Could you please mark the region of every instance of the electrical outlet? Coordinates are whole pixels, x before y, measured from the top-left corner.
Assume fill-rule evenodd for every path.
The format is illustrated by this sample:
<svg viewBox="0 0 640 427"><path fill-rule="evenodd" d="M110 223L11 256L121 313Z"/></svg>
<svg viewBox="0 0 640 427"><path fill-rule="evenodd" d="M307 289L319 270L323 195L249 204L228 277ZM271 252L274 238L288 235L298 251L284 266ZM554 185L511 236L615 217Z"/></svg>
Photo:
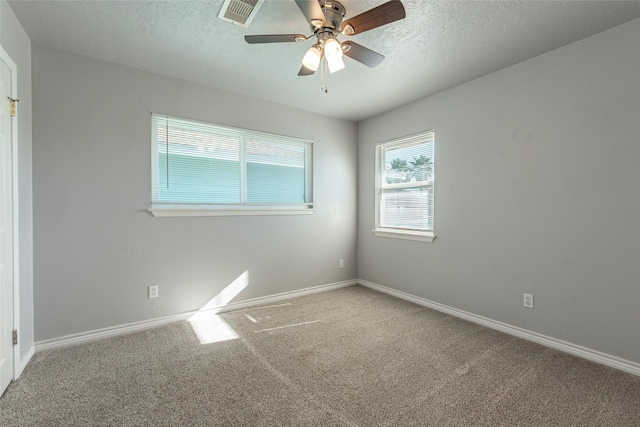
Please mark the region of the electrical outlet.
<svg viewBox="0 0 640 427"><path fill-rule="evenodd" d="M158 298L159 294L159 289L158 285L153 285L148 287L148 298Z"/></svg>
<svg viewBox="0 0 640 427"><path fill-rule="evenodd" d="M532 294L523 293L523 304L525 307L532 308L534 307L534 298Z"/></svg>
<svg viewBox="0 0 640 427"><path fill-rule="evenodd" d="M338 264L340 269L344 268L344 260L342 259L340 259Z"/></svg>

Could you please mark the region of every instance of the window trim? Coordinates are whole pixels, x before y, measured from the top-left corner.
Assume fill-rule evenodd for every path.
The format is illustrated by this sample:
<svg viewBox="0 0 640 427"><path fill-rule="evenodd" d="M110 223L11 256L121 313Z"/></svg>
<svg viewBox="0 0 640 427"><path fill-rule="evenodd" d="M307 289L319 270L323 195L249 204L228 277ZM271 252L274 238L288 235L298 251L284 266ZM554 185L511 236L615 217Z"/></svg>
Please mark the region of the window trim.
<svg viewBox="0 0 640 427"><path fill-rule="evenodd" d="M315 184L313 179L314 161L314 145L313 141L305 139L240 128L236 128L207 122L158 113L151 113L151 202L148 211L155 217L194 217L217 216L289 215L307 215L315 212L313 198L315 192ZM310 194L311 202L307 203L286 204L270 203L190 203L163 201L158 201L159 190L158 185L159 168L158 159L158 141L157 128L154 124L155 117L188 121L211 126L226 132L240 134L241 144L240 158L242 164L245 156L244 147L246 138L259 137L270 139L276 138L292 145L310 147L305 152L305 164L311 167L305 167L305 179L306 193ZM241 193L246 199L246 169L241 171Z"/></svg>
<svg viewBox="0 0 640 427"><path fill-rule="evenodd" d="M222 206L210 204L183 204L161 203L153 203L148 210L154 217L195 217L218 216L243 216L266 215L305 215L314 213L315 210L310 206L304 207L289 207L281 205L265 206L234 205Z"/></svg>
<svg viewBox="0 0 640 427"><path fill-rule="evenodd" d="M392 238L425 242L431 243L436 239L435 230L421 230L380 226L380 201L383 190L393 189L412 188L418 187L413 183L397 183L384 185L382 181L384 179L385 161L383 157L383 152L390 148L397 148L414 145L418 141L422 139L426 139L425 143L430 141L435 144L434 129L423 131L423 132L376 144L375 151L375 169L374 173L375 187L375 196L374 200L375 208L374 228L372 231L375 236L380 237ZM432 186L435 198L435 180L425 186ZM435 163L434 165L434 174L435 172Z"/></svg>
<svg viewBox="0 0 640 427"><path fill-rule="evenodd" d="M417 241L421 241L431 243L436 237L433 231L427 231L421 232L414 230L398 229L379 227L379 228L372 230L375 236L380 237L394 238L401 239Z"/></svg>

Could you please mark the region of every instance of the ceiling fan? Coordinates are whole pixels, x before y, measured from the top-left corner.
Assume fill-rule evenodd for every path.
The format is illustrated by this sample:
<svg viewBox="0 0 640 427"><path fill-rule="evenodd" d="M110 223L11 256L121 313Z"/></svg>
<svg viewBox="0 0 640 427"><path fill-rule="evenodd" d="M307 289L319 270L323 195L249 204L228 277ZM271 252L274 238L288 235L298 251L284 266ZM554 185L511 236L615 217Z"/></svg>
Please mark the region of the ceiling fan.
<svg viewBox="0 0 640 427"><path fill-rule="evenodd" d="M307 52L302 61L302 67L297 75L304 76L313 75L320 66L324 76L326 67L330 74L345 68L343 54L369 67L374 67L378 65L384 60L384 56L352 41L339 42L338 35L355 35L405 18L406 14L403 4L398 0L392 0L349 19L343 22L346 11L344 6L340 2L333 0L294 0L311 26L313 34L309 36L297 34L245 35L245 41L251 44L289 42L301 42L315 37L317 41ZM326 84L323 83L322 88L326 92Z"/></svg>

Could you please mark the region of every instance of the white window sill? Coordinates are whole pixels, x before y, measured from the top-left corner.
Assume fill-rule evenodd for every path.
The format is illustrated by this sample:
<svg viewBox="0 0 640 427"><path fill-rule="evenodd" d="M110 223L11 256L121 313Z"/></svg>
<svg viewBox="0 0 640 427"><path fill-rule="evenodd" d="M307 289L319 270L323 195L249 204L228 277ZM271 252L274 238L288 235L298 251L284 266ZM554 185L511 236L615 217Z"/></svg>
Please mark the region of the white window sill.
<svg viewBox="0 0 640 427"><path fill-rule="evenodd" d="M223 216L252 216L275 215L306 215L311 214L315 211L312 207L298 206L294 207L278 206L229 206L207 205L188 205L166 204L152 204L148 211L155 217L200 217Z"/></svg>
<svg viewBox="0 0 640 427"><path fill-rule="evenodd" d="M405 230L391 229L383 229L379 228L373 230L374 235L380 237L394 238L401 239L419 241L431 243L436 237L433 231L428 231Z"/></svg>

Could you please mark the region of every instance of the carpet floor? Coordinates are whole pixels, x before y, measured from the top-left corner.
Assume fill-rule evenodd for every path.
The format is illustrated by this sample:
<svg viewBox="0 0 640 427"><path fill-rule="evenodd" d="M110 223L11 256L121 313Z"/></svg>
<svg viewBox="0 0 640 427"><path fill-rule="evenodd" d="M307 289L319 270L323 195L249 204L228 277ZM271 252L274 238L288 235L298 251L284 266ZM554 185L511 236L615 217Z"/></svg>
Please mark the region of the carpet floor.
<svg viewBox="0 0 640 427"><path fill-rule="evenodd" d="M86 344L36 353L19 380L11 384L0 400L0 424L4 426L636 426L640 426L640 378L358 286L293 299L276 304L215 315L201 313L184 322Z"/></svg>

